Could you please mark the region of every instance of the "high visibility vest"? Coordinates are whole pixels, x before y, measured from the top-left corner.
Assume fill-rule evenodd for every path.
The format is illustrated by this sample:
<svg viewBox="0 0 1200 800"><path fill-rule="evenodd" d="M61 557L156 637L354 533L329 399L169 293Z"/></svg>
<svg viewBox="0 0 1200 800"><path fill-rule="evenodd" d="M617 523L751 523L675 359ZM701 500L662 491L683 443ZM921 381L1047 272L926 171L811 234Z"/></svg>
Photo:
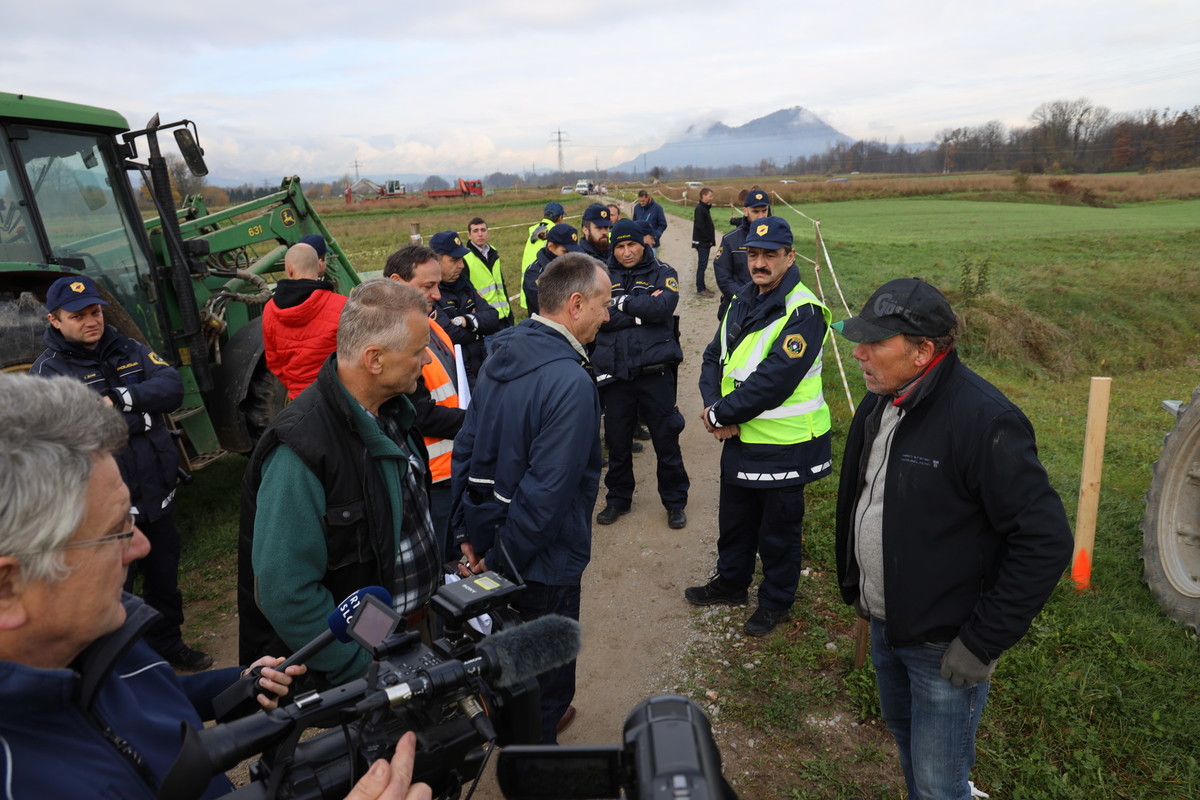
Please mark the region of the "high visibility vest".
<svg viewBox="0 0 1200 800"><path fill-rule="evenodd" d="M541 226L545 226L547 230L555 224L551 220L543 218L540 222L529 227L522 259L521 275L523 279L525 270L537 259L537 254L545 245L545 240L541 238L530 240L536 230ZM520 304L523 309L528 308L522 280L520 296Z"/></svg>
<svg viewBox="0 0 1200 800"><path fill-rule="evenodd" d="M435 404L451 408L459 408L458 393L451 373L456 371L453 344L442 327L431 319L429 323L432 337L428 348L432 360L421 369L426 388ZM450 478L453 439L439 439L426 436L423 440L427 450L432 482L436 483Z"/></svg>
<svg viewBox="0 0 1200 800"><path fill-rule="evenodd" d="M829 431L831 427L830 411L822 395L822 360L820 349L811 367L789 396L780 406L768 410L751 420L741 423L739 437L744 443L787 445L808 441ZM731 354L727 352L726 322L729 314L722 320L720 335L722 364L721 395L726 396L732 392L755 371L775 344L793 313L801 306L811 304L820 309L828 326L832 316L830 311L800 282L787 295L785 313L762 329L748 334L737 345ZM823 341L804 344L821 348Z"/></svg>
<svg viewBox="0 0 1200 800"><path fill-rule="evenodd" d="M501 261L498 257L491 269L471 250L463 257L467 267L470 281L485 301L497 311L501 320L510 316L512 312L505 292L501 269Z"/></svg>

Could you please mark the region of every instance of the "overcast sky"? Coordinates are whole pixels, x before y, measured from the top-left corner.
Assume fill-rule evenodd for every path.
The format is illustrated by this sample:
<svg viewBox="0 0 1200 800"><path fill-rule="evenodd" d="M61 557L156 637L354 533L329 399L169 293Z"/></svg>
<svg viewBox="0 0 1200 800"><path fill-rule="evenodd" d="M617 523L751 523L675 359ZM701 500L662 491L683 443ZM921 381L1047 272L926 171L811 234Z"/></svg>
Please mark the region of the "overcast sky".
<svg viewBox="0 0 1200 800"><path fill-rule="evenodd" d="M1004 3L920 1L906 2L750 3L727 0L558 2L522 0L390 1L264 3L258 0L185 2L46 0L5 4L5 46L0 49L0 90L111 107L139 128L157 111L164 120L196 120L212 175L260 180L294 173L311 180L355 172L377 179L404 172L468 177L557 167L556 131L562 130L566 169L605 169L658 146L693 123L716 120L734 126L784 107L802 105L851 138L923 143L943 129L998 120L1009 127L1029 125L1029 115L1040 103L1084 97L1115 112L1200 106L1200 2L1193 0L1008 0Z"/></svg>

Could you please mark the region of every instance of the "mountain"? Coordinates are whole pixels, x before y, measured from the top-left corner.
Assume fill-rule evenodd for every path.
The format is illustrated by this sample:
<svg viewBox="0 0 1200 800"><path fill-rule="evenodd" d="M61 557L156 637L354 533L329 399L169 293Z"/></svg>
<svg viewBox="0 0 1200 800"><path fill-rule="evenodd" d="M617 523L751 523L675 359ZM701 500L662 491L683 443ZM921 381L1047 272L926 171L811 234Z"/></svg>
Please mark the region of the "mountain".
<svg viewBox="0 0 1200 800"><path fill-rule="evenodd" d="M644 153L629 161L611 168L616 171L644 173L655 166L670 169L688 166L719 168L737 164L756 165L767 158L782 166L792 159L823 153L839 143L852 144L855 140L841 133L801 106L779 110L736 127L730 127L720 122L690 126L678 140L668 142L655 150Z"/></svg>

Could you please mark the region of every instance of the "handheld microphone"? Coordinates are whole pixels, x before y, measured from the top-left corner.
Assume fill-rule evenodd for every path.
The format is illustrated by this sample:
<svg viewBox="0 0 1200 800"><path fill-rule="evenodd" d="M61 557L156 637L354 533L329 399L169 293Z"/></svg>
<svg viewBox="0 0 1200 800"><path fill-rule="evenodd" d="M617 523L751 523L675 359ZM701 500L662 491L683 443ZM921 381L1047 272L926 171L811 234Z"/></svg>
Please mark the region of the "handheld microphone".
<svg viewBox="0 0 1200 800"><path fill-rule="evenodd" d="M305 663L336 640L345 643L352 641L348 628L367 596L374 596L391 608L392 596L386 589L378 586L370 586L356 591L342 601L327 617L327 628L311 641L301 647L274 669L281 671L292 665ZM261 707L254 696L264 692L258 684L263 667L257 665L213 700L215 719L221 722L257 711Z"/></svg>

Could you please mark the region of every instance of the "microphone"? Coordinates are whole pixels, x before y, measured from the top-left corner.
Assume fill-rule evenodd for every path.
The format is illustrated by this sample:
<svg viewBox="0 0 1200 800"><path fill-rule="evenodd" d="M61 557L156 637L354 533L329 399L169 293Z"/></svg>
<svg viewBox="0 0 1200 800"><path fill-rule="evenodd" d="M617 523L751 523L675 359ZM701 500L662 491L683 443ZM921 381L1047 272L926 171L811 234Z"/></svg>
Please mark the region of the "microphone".
<svg viewBox="0 0 1200 800"><path fill-rule="evenodd" d="M390 608L392 603L392 595L385 589L378 586L368 586L353 593L342 601L327 617L327 628L311 641L301 647L274 669L281 671L292 665L305 663L336 640L345 643L353 641L347 629L368 596L374 596ZM256 694L265 693L258 684L263 667L257 665L213 699L214 718L219 722L253 713L261 708L255 698Z"/></svg>
<svg viewBox="0 0 1200 800"><path fill-rule="evenodd" d="M484 678L504 689L574 660L581 647L581 629L578 621L558 615L547 615L487 637L476 646L479 656L464 662L455 660L441 663L424 670L412 680L386 688L366 698L356 706L356 712L362 714L384 706L395 706L461 686L474 677Z"/></svg>

